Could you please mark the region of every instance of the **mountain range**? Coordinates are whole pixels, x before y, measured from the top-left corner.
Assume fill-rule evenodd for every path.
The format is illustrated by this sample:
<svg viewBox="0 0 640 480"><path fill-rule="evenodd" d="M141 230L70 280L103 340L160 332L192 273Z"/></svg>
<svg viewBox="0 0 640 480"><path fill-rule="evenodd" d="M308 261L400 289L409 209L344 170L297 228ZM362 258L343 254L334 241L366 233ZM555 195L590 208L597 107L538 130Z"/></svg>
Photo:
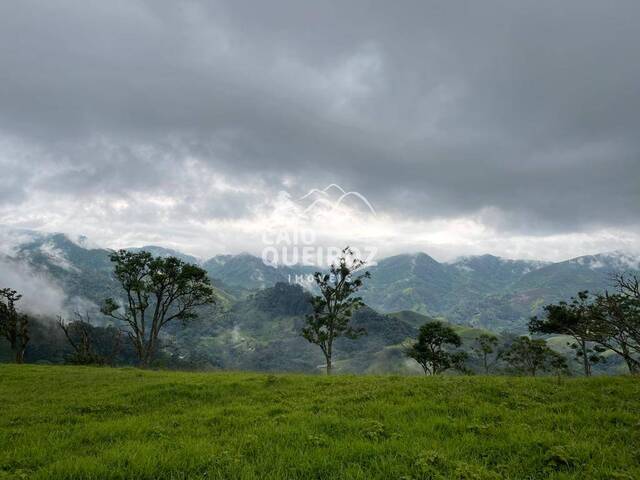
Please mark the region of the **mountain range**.
<svg viewBox="0 0 640 480"><path fill-rule="evenodd" d="M610 287L610 274L619 271L640 272L640 257L621 252L613 252L579 257L556 263L524 260L509 260L490 255L463 257L448 263L437 261L425 253L405 254L384 258L369 269L371 276L361 294L367 306L353 318L371 333L357 342L341 339L336 367L351 371L370 371L371 365L377 365L374 371L395 371L408 368L399 346L404 339L415 336L418 326L429 318L438 318L450 322L463 332L482 331L525 333L528 319L548 303L568 299L580 290L601 291ZM176 256L190 263L198 263L208 272L219 298L218 306L201 311L201 320L184 329L172 329L168 333L184 358L199 356L198 362L217 367L268 370L312 370L322 363L317 351L299 336L312 287L308 280L315 268L299 266L274 268L251 254L221 255L205 260L158 246L146 246L130 250L146 250L158 256ZM9 286L25 292L25 308L29 299L59 299L47 309L41 305L40 312L52 316L76 310L90 311L99 320L98 305L108 296L118 296L119 287L113 278L109 251L93 246L85 239L73 239L65 235L23 231L8 237L5 231L0 251L0 287Z"/></svg>

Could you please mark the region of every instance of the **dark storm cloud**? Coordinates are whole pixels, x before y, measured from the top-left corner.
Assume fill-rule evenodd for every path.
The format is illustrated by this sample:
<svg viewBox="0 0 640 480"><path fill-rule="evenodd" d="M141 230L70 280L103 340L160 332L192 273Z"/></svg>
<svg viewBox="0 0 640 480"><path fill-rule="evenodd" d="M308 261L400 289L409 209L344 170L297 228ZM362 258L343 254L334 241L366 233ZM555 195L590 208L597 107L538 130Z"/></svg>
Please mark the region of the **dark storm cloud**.
<svg viewBox="0 0 640 480"><path fill-rule="evenodd" d="M262 188L280 189L286 178L299 191L333 181L364 193L380 210L418 218L451 217L484 213L483 220L501 229L540 234L637 225L640 194L640 64L637 60L639 3L574 0L562 2L201 2L2 2L0 12L0 132L32 149L28 157L34 178L16 177L24 171L10 171L3 181L0 202L19 201L44 191L73 196L151 194L178 195L181 214L223 217L245 214L255 195L236 192L211 204L191 198L198 183L188 163L193 159L235 183L258 182Z"/></svg>

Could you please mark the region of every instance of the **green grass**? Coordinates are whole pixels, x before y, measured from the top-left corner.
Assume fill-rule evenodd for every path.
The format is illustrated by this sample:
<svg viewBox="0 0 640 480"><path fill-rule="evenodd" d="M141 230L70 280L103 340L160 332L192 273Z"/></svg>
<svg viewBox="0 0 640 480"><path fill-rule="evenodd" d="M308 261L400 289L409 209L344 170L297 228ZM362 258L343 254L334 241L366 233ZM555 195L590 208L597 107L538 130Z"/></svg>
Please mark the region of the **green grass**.
<svg viewBox="0 0 640 480"><path fill-rule="evenodd" d="M627 377L558 380L551 378L477 377L411 377L270 375L246 373L189 373L100 368L1 365L0 372L0 478L71 479L211 479L252 478L463 479L640 479L640 381Z"/></svg>

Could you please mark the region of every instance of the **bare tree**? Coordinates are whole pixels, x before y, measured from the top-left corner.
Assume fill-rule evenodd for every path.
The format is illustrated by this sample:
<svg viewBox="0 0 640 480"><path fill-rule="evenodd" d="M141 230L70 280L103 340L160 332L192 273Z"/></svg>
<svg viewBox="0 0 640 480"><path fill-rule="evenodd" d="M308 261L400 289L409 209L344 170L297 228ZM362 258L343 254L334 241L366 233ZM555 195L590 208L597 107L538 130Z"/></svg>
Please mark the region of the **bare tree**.
<svg viewBox="0 0 640 480"><path fill-rule="evenodd" d="M60 316L58 316L58 324L74 352L70 360L71 363L85 365L89 364L100 365L114 365L122 344L122 332L118 329L111 327L104 329L97 328L92 325L90 317L87 312L83 317L79 312L75 312L75 320L67 322ZM100 332L106 333L106 335L99 335Z"/></svg>
<svg viewBox="0 0 640 480"><path fill-rule="evenodd" d="M612 280L614 285L618 291L622 295L640 300L640 279L637 275L633 274L619 273L614 273L612 276Z"/></svg>

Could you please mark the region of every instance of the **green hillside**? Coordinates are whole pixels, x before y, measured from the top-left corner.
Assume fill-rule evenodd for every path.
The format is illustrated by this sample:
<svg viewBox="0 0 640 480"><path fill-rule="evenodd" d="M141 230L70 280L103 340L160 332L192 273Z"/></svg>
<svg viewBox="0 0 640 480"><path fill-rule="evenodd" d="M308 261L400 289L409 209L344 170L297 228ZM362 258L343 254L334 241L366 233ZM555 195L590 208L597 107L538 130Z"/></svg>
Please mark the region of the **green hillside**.
<svg viewBox="0 0 640 480"><path fill-rule="evenodd" d="M435 317L443 317L453 323L491 330L524 333L530 316L538 313L544 304L567 299L581 290L601 291L611 287L610 273L626 271L640 273L640 257L620 252L610 252L554 263L526 260L511 260L489 255L463 257L451 263L441 263L424 253L406 254L380 259L377 265L368 268L372 275L361 291L365 303L379 312L386 313L408 310ZM113 278L107 250L89 248L85 243L74 241L62 234L44 234L28 231L30 240L22 242L13 256L0 256L2 260L18 267L24 264L63 290L67 298L67 310L90 309L97 316L97 306L108 296L118 296L119 289ZM262 289L273 287L278 283L301 283L310 288L309 275L317 268L300 266L275 268L264 263L261 258L248 254L218 255L202 263L218 293L222 306L226 308ZM161 256L174 255L185 260L197 262L195 257L158 246L141 247Z"/></svg>
<svg viewBox="0 0 640 480"><path fill-rule="evenodd" d="M437 317L435 318L415 312L407 310L400 311L388 314L389 317L402 321L412 326L417 329L419 328L427 322L435 320L443 321L447 321L441 317ZM484 329L474 328L462 325L452 324L452 328L460 335L463 340L468 340L472 341L480 335L483 334L494 333Z"/></svg>
<svg viewBox="0 0 640 480"><path fill-rule="evenodd" d="M640 415L640 385L635 378L619 377L564 380L559 384L555 378L471 377L317 376L234 373L175 373L123 369L0 365L0 401L4 409L0 419L0 479L266 479L270 478L431 479L634 479L640 476L638 419Z"/></svg>
<svg viewBox="0 0 640 480"><path fill-rule="evenodd" d="M185 326L173 326L172 339L184 355L193 356L200 369L204 365L227 369L290 372L315 372L325 363L319 348L308 343L301 335L305 316L311 312L309 300L310 295L301 286L278 282L275 286L258 291L236 302L228 308L209 317L205 315L200 319ZM337 372L359 373L412 372L412 368L405 368L406 357L394 358L392 364L382 364L376 360L385 348L399 344L416 335L417 327L399 318L381 314L369 308L363 308L354 313L353 327L366 329L368 334L355 340L344 338L337 339L335 353L336 367Z"/></svg>
<svg viewBox="0 0 640 480"><path fill-rule="evenodd" d="M581 290L602 291L611 287L611 273L616 272L639 272L640 264L637 257L619 252L579 257L559 263L504 259L490 255L462 258L452 263L440 263L425 254L400 255L381 260L377 266L370 268L372 277L363 290L363 297L368 304L382 312L409 310L432 316L443 316L453 323L497 331L525 332L528 319L539 312L544 304L567 300Z"/></svg>
<svg viewBox="0 0 640 480"><path fill-rule="evenodd" d="M436 318L453 324L463 340L462 349L471 355L467 366L477 372L477 359L472 350L475 338L482 332L491 331L505 338L526 332L527 321L547 303L567 300L581 290L601 291L609 285L611 272L619 271L640 272L640 258L619 252L577 258L557 263L504 259L490 255L463 257L451 263L441 263L423 253L398 255L383 259L370 268L371 276L360 293L368 307L354 314L355 325L366 328L368 335L355 341L340 339L335 346L335 369L341 373L420 373L403 353L403 343L417 335L418 328L430 319ZM313 268L267 266L260 258L247 254L217 256L203 263L216 289L217 305L200 308L198 319L185 325L171 323L161 334L162 346L157 364L165 367L193 369L226 369L281 372L317 372L325 362L319 349L307 343L300 334L309 307L309 290L290 282L303 277ZM61 299L33 321L32 338L25 355L29 362L61 363L70 355L69 346L55 324L56 315L73 318L73 312L88 313L96 326L111 321L99 313L99 306L106 297L122 296L122 289L114 279L108 250L91 248L86 241L72 239L62 234L28 233L11 256L0 256L0 261L23 276L19 290L26 289L25 306L40 294L29 283L35 277L58 293ZM615 356L596 368L597 373L618 373L621 367L619 358ZM143 247L161 256L176 255L188 261L199 261L194 257L158 246ZM566 340L551 342L556 351L570 354ZM119 364L131 364L132 352L125 352L118 360ZM9 359L8 346L0 341L0 359ZM8 281L0 285L14 286Z"/></svg>

